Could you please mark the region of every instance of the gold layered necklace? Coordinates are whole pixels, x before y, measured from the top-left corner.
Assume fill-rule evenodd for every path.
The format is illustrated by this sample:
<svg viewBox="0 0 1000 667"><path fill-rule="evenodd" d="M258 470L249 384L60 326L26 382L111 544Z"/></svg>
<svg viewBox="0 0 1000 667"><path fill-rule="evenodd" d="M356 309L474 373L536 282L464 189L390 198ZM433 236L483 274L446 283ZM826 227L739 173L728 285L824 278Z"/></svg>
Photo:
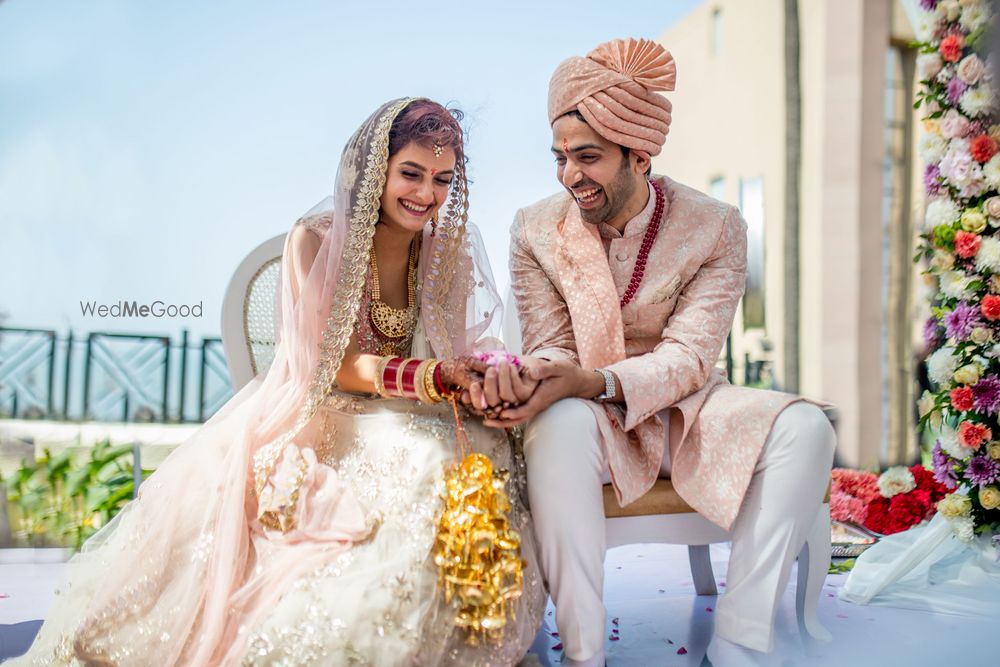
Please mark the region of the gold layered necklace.
<svg viewBox="0 0 1000 667"><path fill-rule="evenodd" d="M416 299L416 271L419 243L414 239L410 246L407 280L407 307L403 309L394 308L381 300L380 291L380 279L374 243L370 250L370 262L373 285L369 315L372 324L378 333L388 340L380 347L391 350L395 349L402 341L410 336L416 323L417 312Z"/></svg>

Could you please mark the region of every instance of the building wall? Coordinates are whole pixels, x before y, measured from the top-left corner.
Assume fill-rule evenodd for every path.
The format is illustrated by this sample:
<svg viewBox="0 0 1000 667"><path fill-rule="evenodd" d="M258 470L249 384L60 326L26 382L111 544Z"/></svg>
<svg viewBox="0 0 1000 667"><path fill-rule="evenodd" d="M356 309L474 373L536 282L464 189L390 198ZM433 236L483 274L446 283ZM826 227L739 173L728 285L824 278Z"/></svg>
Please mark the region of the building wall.
<svg viewBox="0 0 1000 667"><path fill-rule="evenodd" d="M891 41L912 38L898 2L891 0L800 0L800 70L802 105L802 167L800 185L800 389L803 394L833 403L840 409L838 461L845 465L868 467L883 463L887 401L880 369L884 348L880 335L883 318L883 161L885 157L886 54ZM674 103L673 125L664 152L655 160L653 169L704 190L716 175L725 177L725 199L738 204L740 178L763 177L766 231L766 326L763 332L742 332L740 315L733 333L737 359L745 352L761 354L757 340L763 334L774 344L773 367L782 384L784 301L783 213L785 192L784 0L709 0L660 37L659 41L675 55L678 69L678 89L669 95ZM717 54L712 51L713 14L720 11L722 44Z"/></svg>

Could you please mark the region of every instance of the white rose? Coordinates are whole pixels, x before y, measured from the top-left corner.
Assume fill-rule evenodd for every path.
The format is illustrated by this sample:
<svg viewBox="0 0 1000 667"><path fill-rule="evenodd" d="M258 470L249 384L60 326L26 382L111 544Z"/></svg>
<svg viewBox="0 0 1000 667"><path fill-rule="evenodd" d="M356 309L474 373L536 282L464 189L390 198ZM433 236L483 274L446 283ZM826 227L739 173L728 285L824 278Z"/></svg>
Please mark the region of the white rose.
<svg viewBox="0 0 1000 667"><path fill-rule="evenodd" d="M978 364L972 363L963 366L957 369L953 375L954 381L960 384L973 385L978 382L981 376L982 370Z"/></svg>
<svg viewBox="0 0 1000 667"><path fill-rule="evenodd" d="M971 509L971 499L964 495L957 493L950 493L937 503L937 511L944 516L948 518L957 518L970 515Z"/></svg>
<svg viewBox="0 0 1000 667"><path fill-rule="evenodd" d="M984 209L987 215L991 218L1000 218L1000 196L993 196L984 201Z"/></svg>
<svg viewBox="0 0 1000 667"><path fill-rule="evenodd" d="M880 492L883 497L890 498L901 493L907 493L916 487L915 479L911 471L906 466L895 466L888 469L881 474L878 480L878 485Z"/></svg>
<svg viewBox="0 0 1000 667"><path fill-rule="evenodd" d="M978 345L984 345L990 342L992 338L992 334L991 330L983 327L975 327L970 334L970 340Z"/></svg>

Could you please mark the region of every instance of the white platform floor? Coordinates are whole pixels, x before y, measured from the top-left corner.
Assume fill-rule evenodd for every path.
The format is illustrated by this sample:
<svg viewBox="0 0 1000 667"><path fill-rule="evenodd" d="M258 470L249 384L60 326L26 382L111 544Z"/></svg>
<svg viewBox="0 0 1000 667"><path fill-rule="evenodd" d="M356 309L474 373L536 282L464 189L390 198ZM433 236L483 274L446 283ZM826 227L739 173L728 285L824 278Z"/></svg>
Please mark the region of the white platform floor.
<svg viewBox="0 0 1000 667"><path fill-rule="evenodd" d="M835 594L845 575L830 575L819 604L820 619L835 637L831 643L803 643L798 634L794 610L794 584L786 590L776 622L776 651L750 664L782 666L914 667L952 665L967 667L1000 667L1000 651L996 640L1000 619L980 619L876 606L857 606L840 601ZM706 666L705 652L712 635L715 598L694 596L685 547L660 545L633 545L611 550L606 561L608 623L606 647L610 666ZM65 566L59 565L0 565L0 626L44 617ZM541 665L558 666L559 640L551 605L535 645ZM721 592L724 588L728 545L713 545L711 553ZM713 667L743 667L735 664Z"/></svg>

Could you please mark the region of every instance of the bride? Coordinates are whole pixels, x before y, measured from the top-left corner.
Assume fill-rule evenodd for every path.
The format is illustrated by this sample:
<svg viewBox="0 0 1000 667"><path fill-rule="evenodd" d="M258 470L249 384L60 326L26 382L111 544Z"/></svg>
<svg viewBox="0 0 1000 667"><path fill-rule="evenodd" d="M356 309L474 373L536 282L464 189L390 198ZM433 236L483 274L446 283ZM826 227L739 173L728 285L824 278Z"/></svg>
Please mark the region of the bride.
<svg viewBox="0 0 1000 667"><path fill-rule="evenodd" d="M342 153L334 195L297 222L286 239L279 299L280 340L271 369L246 387L171 456L143 486L138 498L89 541L71 563L69 579L28 654L13 663L36 665L439 665L510 665L522 658L539 628L544 601L531 524L523 502L524 465L504 434L468 417L465 428L471 447L509 471L510 527L520 535L524 591L510 603L501 639L472 642L456 622L456 602L439 593L434 551L446 465L456 456L456 420L443 395L453 388L471 386L484 366L471 354L496 347L500 304L477 231L467 223L467 193L460 115L426 99L401 99L384 104L355 132Z"/></svg>

